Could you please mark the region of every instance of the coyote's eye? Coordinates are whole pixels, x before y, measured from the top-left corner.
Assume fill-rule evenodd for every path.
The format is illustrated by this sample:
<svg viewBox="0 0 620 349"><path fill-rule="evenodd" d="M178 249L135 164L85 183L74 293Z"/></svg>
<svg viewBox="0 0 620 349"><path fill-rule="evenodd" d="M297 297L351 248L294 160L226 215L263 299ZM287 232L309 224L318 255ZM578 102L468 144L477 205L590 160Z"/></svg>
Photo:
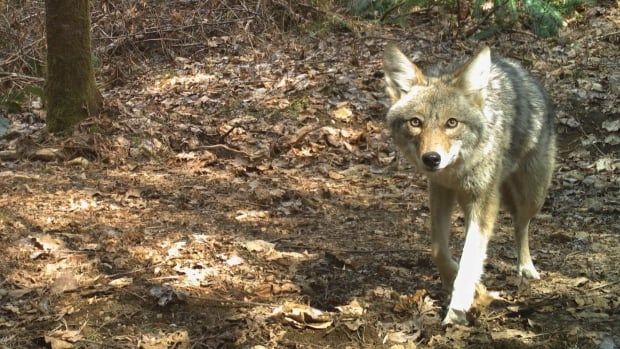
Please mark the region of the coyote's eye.
<svg viewBox="0 0 620 349"><path fill-rule="evenodd" d="M421 126L422 122L419 118L415 117L409 120L409 124L413 127L417 127L416 128Z"/></svg>
<svg viewBox="0 0 620 349"><path fill-rule="evenodd" d="M458 125L458 121L454 118L451 118L447 120L446 125L449 128L454 128Z"/></svg>

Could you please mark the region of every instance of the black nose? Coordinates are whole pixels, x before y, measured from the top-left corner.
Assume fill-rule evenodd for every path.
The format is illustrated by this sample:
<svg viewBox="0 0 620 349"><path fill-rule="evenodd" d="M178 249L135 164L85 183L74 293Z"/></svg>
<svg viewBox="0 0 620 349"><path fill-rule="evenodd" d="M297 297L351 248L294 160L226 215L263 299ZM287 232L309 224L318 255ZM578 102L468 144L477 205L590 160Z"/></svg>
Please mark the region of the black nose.
<svg viewBox="0 0 620 349"><path fill-rule="evenodd" d="M422 155L422 162L428 167L432 169L436 169L439 165L441 161L441 159L440 155L436 152L428 152Z"/></svg>

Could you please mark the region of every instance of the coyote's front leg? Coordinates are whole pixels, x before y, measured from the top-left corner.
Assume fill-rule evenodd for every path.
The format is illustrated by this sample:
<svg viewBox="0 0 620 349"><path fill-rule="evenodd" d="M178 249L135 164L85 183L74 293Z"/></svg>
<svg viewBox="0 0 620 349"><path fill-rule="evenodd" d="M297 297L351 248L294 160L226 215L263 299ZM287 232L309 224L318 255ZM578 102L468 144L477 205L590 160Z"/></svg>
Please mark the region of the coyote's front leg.
<svg viewBox="0 0 620 349"><path fill-rule="evenodd" d="M454 206L455 198L455 194L453 190L448 189L436 184L430 183L430 199L431 221L431 245L432 255L434 262L438 268L443 286L448 292L452 290L453 283L458 269L458 264L453 260L449 245L449 239L451 220L451 214Z"/></svg>
<svg viewBox="0 0 620 349"><path fill-rule="evenodd" d="M463 252L460 259L458 272L454 281L451 300L447 314L442 323L443 325L452 324L467 324L466 314L473 304L477 284L482 276L484 262L486 255L487 244L491 236L498 209L499 201L497 189L482 196L460 200L462 206L465 213L466 225L465 223L466 237Z"/></svg>

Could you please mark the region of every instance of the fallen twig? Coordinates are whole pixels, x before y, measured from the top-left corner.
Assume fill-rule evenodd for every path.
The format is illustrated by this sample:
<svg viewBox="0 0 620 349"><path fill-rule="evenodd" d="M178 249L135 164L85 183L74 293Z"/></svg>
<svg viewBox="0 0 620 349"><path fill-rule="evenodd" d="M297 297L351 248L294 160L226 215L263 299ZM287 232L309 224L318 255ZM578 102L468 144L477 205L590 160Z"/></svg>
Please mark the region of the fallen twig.
<svg viewBox="0 0 620 349"><path fill-rule="evenodd" d="M275 307L276 304L269 303L265 303L246 301L234 300L212 297L189 295L189 297L201 300L216 303L220 303L216 306L227 307L232 307L236 306L240 307L259 306Z"/></svg>
<svg viewBox="0 0 620 349"><path fill-rule="evenodd" d="M155 28L157 27L146 28L141 32L132 33L114 36L104 36L92 38L95 40L109 40L125 38L134 38L143 37L154 34L158 34L172 32L181 31L192 28L204 26L214 26L226 24L230 24L237 23L252 19L255 17L253 16L232 20L223 21L217 22L203 22L180 26L163 28Z"/></svg>
<svg viewBox="0 0 620 349"><path fill-rule="evenodd" d="M608 287L615 285L619 283L620 283L620 280L615 280L617 281L602 283L604 284L585 290L588 292L594 291Z"/></svg>
<svg viewBox="0 0 620 349"><path fill-rule="evenodd" d="M45 80L44 78L26 75L10 72L0 71L0 76L19 79L25 80L29 80L39 82L44 82Z"/></svg>
<svg viewBox="0 0 620 349"><path fill-rule="evenodd" d="M620 31L614 31L616 32L606 33L608 34L603 34L597 37L598 40L603 39L611 36L618 35L620 34Z"/></svg>
<svg viewBox="0 0 620 349"><path fill-rule="evenodd" d="M233 153L240 154L246 156L251 159L252 157L253 159L253 155L241 150L238 150L230 147L224 144L215 144L213 145L207 145L198 147L196 150L221 150L228 151Z"/></svg>

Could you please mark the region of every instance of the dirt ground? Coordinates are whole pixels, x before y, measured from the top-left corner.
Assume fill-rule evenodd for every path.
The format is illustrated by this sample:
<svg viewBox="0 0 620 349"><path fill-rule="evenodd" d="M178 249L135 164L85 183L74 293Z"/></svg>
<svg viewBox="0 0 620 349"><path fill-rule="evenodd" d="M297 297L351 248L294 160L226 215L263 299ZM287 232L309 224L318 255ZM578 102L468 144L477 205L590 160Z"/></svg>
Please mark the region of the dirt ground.
<svg viewBox="0 0 620 349"><path fill-rule="evenodd" d="M9 115L13 130L0 141L0 147L19 156L0 161L0 292L0 348L589 348L612 349L620 346L620 258L618 110L620 49L617 30L620 18L617 6L602 4L586 11L556 38L541 40L523 32L504 33L485 42L498 54L519 59L546 84L557 106L558 166L546 204L532 226L531 249L542 280L529 282L516 277L516 260L509 216L502 212L488 254L484 283L494 299L484 299L471 314L472 326L440 327L448 300L429 255L427 183L396 153L382 122L388 105L382 86L381 57L384 44L393 39L421 65L446 63L472 53L481 43L447 37L440 20L427 19L409 29L363 24L333 33L309 28L306 32L266 34L249 43L246 36L215 36L206 47L188 55L169 58L143 56L142 69L125 73L122 82L113 78L124 70L123 61L104 62L99 76L106 105L104 115L88 120L69 138L50 137L43 128L44 112L35 105ZM453 216L453 247L457 257L464 238L461 212Z"/></svg>

